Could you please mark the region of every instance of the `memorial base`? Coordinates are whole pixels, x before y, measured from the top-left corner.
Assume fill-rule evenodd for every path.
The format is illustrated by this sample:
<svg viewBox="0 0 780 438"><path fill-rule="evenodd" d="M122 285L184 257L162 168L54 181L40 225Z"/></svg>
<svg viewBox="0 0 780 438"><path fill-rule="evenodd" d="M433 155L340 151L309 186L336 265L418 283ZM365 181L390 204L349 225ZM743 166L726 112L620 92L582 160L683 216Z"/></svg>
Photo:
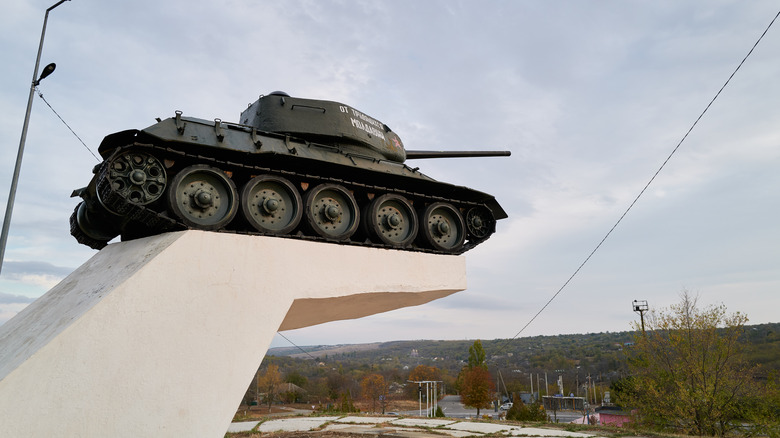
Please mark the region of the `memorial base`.
<svg viewBox="0 0 780 438"><path fill-rule="evenodd" d="M355 318L420 304L466 289L465 260L462 256L444 256L311 242L298 240L191 231L185 231L109 245L47 293L0 327L0 433L4 436L214 436L223 436L276 331L299 328L336 320Z"/></svg>

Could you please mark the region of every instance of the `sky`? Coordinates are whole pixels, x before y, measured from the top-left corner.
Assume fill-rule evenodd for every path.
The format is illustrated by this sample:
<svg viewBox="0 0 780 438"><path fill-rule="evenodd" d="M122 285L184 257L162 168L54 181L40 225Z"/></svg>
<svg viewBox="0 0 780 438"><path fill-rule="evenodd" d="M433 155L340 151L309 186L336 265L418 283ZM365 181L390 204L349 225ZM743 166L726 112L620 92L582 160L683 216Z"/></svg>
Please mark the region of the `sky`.
<svg viewBox="0 0 780 438"><path fill-rule="evenodd" d="M632 310L632 300L645 300L656 311L678 302L683 289L696 293L702 306L724 304L730 312L746 313L752 324L780 321L780 43L780 24L776 23L624 219L570 282L566 283L632 203L779 11L776 1L675 0L581 1L312 1L188 0L115 2L71 0L50 12L40 67L56 61L57 70L40 84L42 95L95 154L102 137L121 130L143 128L180 110L187 116L238 122L240 112L260 95L279 89L298 97L331 100L350 105L392 127L408 149L475 150L511 149L512 157L414 161L414 165L433 178L493 194L508 213L491 239L465 254L469 289L427 304L363 318L283 332L297 346L423 339L487 339L629 330L638 317ZM78 201L70 192L87 184L97 160L36 94L0 282L0 323L4 322L97 253L70 237L68 219ZM0 19L0 139L0 206L7 201L45 11L55 0L5 3ZM520 331L560 289L560 293L530 325ZM291 345L279 335L271 346Z"/></svg>

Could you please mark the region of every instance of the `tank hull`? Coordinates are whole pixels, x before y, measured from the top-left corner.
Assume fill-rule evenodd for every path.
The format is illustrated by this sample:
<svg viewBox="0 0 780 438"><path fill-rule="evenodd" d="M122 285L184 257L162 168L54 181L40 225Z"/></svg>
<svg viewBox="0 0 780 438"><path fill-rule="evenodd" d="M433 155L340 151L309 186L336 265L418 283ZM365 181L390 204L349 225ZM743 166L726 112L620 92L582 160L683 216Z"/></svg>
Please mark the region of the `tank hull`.
<svg viewBox="0 0 780 438"><path fill-rule="evenodd" d="M184 117L178 111L175 117L164 120L144 129L124 131L107 136L98 149L104 161L95 168L93 177L87 187L74 191L74 195L83 198L71 217L71 232L79 242L99 250L117 235L126 240L187 228L317 240L342 244L373 246L401 250L459 254L486 240L495 230L495 222L508 216L492 195L467 188L437 181L404 164L347 144L318 143L283 134L261 131L252 126Z"/></svg>

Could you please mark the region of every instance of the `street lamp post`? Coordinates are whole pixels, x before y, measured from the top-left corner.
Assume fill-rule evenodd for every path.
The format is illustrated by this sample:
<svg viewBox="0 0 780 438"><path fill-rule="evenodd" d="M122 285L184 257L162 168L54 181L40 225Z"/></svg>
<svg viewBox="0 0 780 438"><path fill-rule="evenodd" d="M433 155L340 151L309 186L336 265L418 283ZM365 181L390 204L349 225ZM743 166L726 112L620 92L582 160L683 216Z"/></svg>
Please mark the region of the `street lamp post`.
<svg viewBox="0 0 780 438"><path fill-rule="evenodd" d="M56 64L48 64L39 78L38 72L46 28L49 12L61 4L68 0L61 0L46 10L40 41L33 74L22 132L15 166L2 228L2 233L0 236L0 272L2 267L12 213L24 149L35 89L41 80L53 72Z"/></svg>

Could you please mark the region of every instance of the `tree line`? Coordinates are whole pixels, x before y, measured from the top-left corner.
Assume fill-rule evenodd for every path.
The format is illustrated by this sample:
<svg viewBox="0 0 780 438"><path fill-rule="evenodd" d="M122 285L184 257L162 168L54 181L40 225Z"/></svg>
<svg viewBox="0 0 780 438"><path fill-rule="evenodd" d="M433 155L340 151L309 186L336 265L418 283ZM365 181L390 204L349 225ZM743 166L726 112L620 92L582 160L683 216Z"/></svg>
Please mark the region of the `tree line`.
<svg viewBox="0 0 780 438"><path fill-rule="evenodd" d="M610 391L613 400L631 413L635 425L693 435L723 436L734 433L778 435L780 412L780 390L777 385L780 368L780 324L747 325L747 316L738 313L728 314L724 306L701 307L689 292L683 290L680 303L647 315L644 333L637 323L632 332L539 337L489 341L424 341L387 343L374 350L303 359L278 356L267 356L245 398L246 403L258 396L269 375L278 374L274 381L292 383L305 389L305 394L287 394L287 402L302 396L307 403L326 404L342 409L355 409L352 401L363 400L366 411L383 413L392 398L417 399L417 387L408 381L440 380L447 393L459 393L465 405L479 409L488 408L493 400L533 389L537 396L560 393L557 376L565 383L564 394L586 395L579 391L587 380L593 388L593 402L602 402L605 391ZM508 416L523 420L544 415L540 406L524 406L515 399ZM264 394L275 393L271 388L265 388ZM553 379L541 378L547 372Z"/></svg>

